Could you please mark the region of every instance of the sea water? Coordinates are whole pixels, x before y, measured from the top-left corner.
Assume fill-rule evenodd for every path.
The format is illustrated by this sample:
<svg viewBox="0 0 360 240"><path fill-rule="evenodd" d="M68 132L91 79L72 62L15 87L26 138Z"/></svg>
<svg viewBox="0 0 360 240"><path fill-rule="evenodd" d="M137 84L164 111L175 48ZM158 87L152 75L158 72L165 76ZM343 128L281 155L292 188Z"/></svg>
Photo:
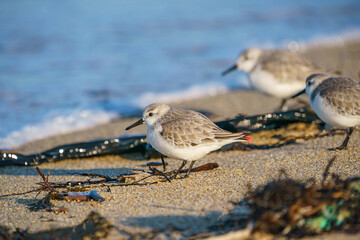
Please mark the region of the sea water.
<svg viewBox="0 0 360 240"><path fill-rule="evenodd" d="M246 76L240 72L223 77L219 74L234 63L239 53L247 47L296 47L300 44L328 39L340 40L360 36L360 1L332 0L275 1L263 0L252 1L238 0L149 1L141 0L128 1L120 0L89 1L85 0L41 1L0 1L0 149L11 148L39 138L84 128L107 122L118 117L140 112L147 105L154 102L173 101L217 94L239 88L248 88Z"/></svg>

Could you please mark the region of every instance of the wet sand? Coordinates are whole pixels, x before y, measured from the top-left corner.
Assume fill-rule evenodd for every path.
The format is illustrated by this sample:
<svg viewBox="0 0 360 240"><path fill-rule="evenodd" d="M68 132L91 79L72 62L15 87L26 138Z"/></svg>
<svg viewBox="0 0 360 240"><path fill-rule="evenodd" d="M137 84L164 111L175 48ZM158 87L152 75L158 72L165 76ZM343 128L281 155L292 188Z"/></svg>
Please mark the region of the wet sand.
<svg viewBox="0 0 360 240"><path fill-rule="evenodd" d="M346 135L339 135L298 142L283 147L264 150L214 152L196 162L195 166L212 162L219 163L219 168L211 171L192 173L189 178L143 186L111 187L111 193L100 187L96 189L107 200L103 202L76 202L54 201L54 206L62 206L69 210L67 214L56 214L44 211L31 212L25 204L35 198L35 193L4 198L0 199L0 224L13 230L19 228L34 232L55 228L72 226L81 223L91 211L96 211L110 221L116 228L111 231L109 238L128 238L126 232L135 233L150 231L156 229L161 233L180 232L186 237L206 231L209 226L216 224L218 218L232 209L231 201L240 201L246 193L249 185L254 188L278 178L283 169L290 178L302 181L313 179L317 182L322 181L324 171L330 159L337 156L329 172L344 178L360 176L360 133L358 129L353 135L349 143L349 149L345 151L326 151L328 147L339 146ZM214 113L213 121L230 118L240 114L250 115L275 111L281 100L257 92L237 90L228 93L170 104ZM85 180L88 178L68 175L67 172L75 172L104 174L114 177L134 169L147 170L145 165L148 161L144 159L131 160L117 156L105 156L93 158L73 160L66 160L56 163L46 163L39 166L45 174L50 172L50 182L61 182L73 180ZM110 123L88 129L32 142L13 150L26 154L40 152L59 145L96 139L117 137L122 134L145 133L145 125L125 132L124 128L138 119L118 119ZM305 49L304 55L324 69L341 72L346 76L358 78L360 62L360 40L353 40L343 44L327 46L310 46ZM41 179L34 167L8 167L0 169L0 195L31 190ZM274 140L276 133L258 133L253 135L254 143L268 143ZM295 134L299 128L310 127L306 125L299 125L280 130L279 134ZM175 169L181 164L180 160L166 159L169 164L168 169ZM294 108L299 104L292 100L289 107Z"/></svg>

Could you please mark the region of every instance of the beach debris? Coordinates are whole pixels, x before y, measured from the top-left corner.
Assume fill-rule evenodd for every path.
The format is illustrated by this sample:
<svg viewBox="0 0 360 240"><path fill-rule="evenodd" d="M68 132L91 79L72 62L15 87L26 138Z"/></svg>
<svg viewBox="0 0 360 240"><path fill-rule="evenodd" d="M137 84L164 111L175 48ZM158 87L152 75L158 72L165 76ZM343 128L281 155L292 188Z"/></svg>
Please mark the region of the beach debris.
<svg viewBox="0 0 360 240"><path fill-rule="evenodd" d="M195 172L206 171L212 170L217 168L220 166L216 163L207 163L209 164L205 164L191 169L191 172ZM181 173L185 173L189 170L187 169L183 169L179 172Z"/></svg>
<svg viewBox="0 0 360 240"><path fill-rule="evenodd" d="M207 163L209 164L202 165L191 169L190 172L194 172L207 171L212 170L219 167L220 166L216 163ZM168 172L164 172L160 171L157 169L150 166L149 167L149 168L153 175L163 176L168 182L171 182L170 178L167 176L171 176L176 173L176 170ZM186 173L190 170L188 169L183 169L178 173Z"/></svg>
<svg viewBox="0 0 360 240"><path fill-rule="evenodd" d="M77 201L77 202L94 200L95 201L105 201L105 199L100 196L96 190L92 190L89 192L69 192L64 196L68 196L64 198L69 202L72 201Z"/></svg>
<svg viewBox="0 0 360 240"><path fill-rule="evenodd" d="M106 200L99 195L98 191L94 190L89 190L90 187L104 187L106 192L111 192L110 187L120 186L143 185L157 184L157 183L165 181L170 181L168 177L175 173L173 172L175 171L163 172L149 166L149 172L140 169L138 173L123 174L115 177L112 177L105 175L93 173L88 173L70 172L67 174L71 175L86 176L92 178L82 181L52 182L48 182L49 172L46 177L41 170L36 166L37 171L44 181L36 184L41 186L39 187L25 192L5 194L6 195L0 195L0 198L19 195L23 195L35 192L39 195L43 191L49 191L44 198L26 203L31 211L37 211L45 208L48 211L58 211L58 209L54 209L51 200L61 200L82 202L83 201L97 201L101 202ZM208 171L219 167L218 163L210 163L191 169L192 172ZM65 189L65 191L56 190L61 188ZM101 179L91 180L93 178L99 178ZM164 178L157 179L159 176ZM152 176L156 179L151 180ZM188 171L186 169L182 171Z"/></svg>
<svg viewBox="0 0 360 240"><path fill-rule="evenodd" d="M62 213L66 213L69 211L65 208L64 207L57 209L53 212L56 214Z"/></svg>
<svg viewBox="0 0 360 240"><path fill-rule="evenodd" d="M89 214L83 222L76 226L64 228L52 229L45 231L30 233L25 230L16 229L18 230L14 232L11 232L10 229L4 226L0 226L0 238L3 239L96 239L94 240L106 238L114 227L103 217L99 214L95 212L90 212Z"/></svg>
<svg viewBox="0 0 360 240"><path fill-rule="evenodd" d="M136 153L144 155L151 154L150 157L161 156L154 150L146 150L147 143L145 134L138 136L123 136L118 138L97 140L86 142L63 145L45 151L41 153L25 155L19 153L0 150L0 166L16 165L29 166L38 165L45 162L55 162L66 159L74 159L108 155L116 155L121 154Z"/></svg>
<svg viewBox="0 0 360 240"><path fill-rule="evenodd" d="M215 169L219 167L220 166L216 163L209 163L202 165L191 169L190 171L193 172L207 171ZM160 171L156 169L152 168L149 166L152 171L155 171L155 175L158 175ZM189 170L187 169L183 169L178 173L185 173ZM163 174L169 175L173 174L176 170L170 172L164 173Z"/></svg>
<svg viewBox="0 0 360 240"><path fill-rule="evenodd" d="M316 234L320 234L332 231L339 231L351 233L360 231L360 177L351 178L344 180L333 174L329 174L329 170L336 157L329 160L329 162L323 175L323 180L321 184L315 184L311 178L306 182L302 182L289 178L284 171L280 173L286 177L272 181L263 186L258 187L254 190L249 190L248 196L239 202L235 203L235 207L230 214L223 216L217 224L209 228L210 236L240 231L236 234L245 234L243 239L259 239L255 236L267 236L267 239L272 239L276 236L291 237L297 238ZM251 227L251 236L246 236L245 233L249 233L248 228ZM194 240L198 237L194 235ZM328 179L330 175L332 179Z"/></svg>
<svg viewBox="0 0 360 240"><path fill-rule="evenodd" d="M147 164L146 162L146 166L150 167L149 166L151 167L162 166L163 166L163 163L161 162L148 162ZM165 166L166 166L169 164L165 162Z"/></svg>
<svg viewBox="0 0 360 240"><path fill-rule="evenodd" d="M310 123L318 125L325 125L310 108L305 107L296 110L292 110L286 111L255 115L251 116L239 115L233 119L223 121L215 122L218 126L226 130L234 132L241 131L251 131L252 133L260 131L280 128L292 123L301 122L306 123Z"/></svg>
<svg viewBox="0 0 360 240"><path fill-rule="evenodd" d="M263 188L254 190L251 200L251 208L253 212L251 218L255 223L253 232L265 232L273 234L302 236L325 232L336 229L351 230L355 230L359 231L360 217L360 178L354 179L332 181L325 185L307 187L305 184L289 179L276 181L268 184Z"/></svg>
<svg viewBox="0 0 360 240"><path fill-rule="evenodd" d="M12 165L28 166L31 165L38 165L45 162L55 162L66 159L73 159L93 157L107 155L121 155L125 157L130 154L131 155L135 154L145 159L156 158L160 158L160 154L148 144L145 135L138 135L136 136L121 136L117 138L96 140L88 142L69 144L56 147L37 154L24 155L19 153L0 150L0 167ZM223 129L234 132L245 131L258 132L264 130L277 129L291 124L300 122L313 124L322 127L323 123L316 115L315 113L307 108L301 108L301 109L282 112L278 112L251 116L245 116L241 115L233 119L217 122L216 124ZM242 148L246 150L257 149L271 148L283 146L283 144L290 144L295 141L291 139L288 143L276 144L269 146L258 146L254 144L236 144L236 146L243 146ZM312 137L322 137L322 135Z"/></svg>
<svg viewBox="0 0 360 240"><path fill-rule="evenodd" d="M37 189L39 195L42 191L46 190L49 192L43 198L38 200L34 202L27 203L31 211L38 211L44 209L47 211L51 211L57 214L60 213L67 213L67 210L63 207L58 208L54 208L50 200L65 200L69 202L72 201L77 201L77 202L94 200L92 201L99 201L101 202L106 200L100 196L96 190L92 190L88 192L81 192L63 191L61 192L55 189L59 187L56 183L49 183L48 179L49 177L49 172L46 177L43 172L37 167L36 168L37 171L42 178L44 182L36 183L42 187Z"/></svg>
<svg viewBox="0 0 360 240"><path fill-rule="evenodd" d="M344 129L334 129L326 131L322 131L318 129L314 126L308 124L298 123L295 124L290 124L286 127L279 129L272 130L268 131L263 131L256 133L252 135L253 139L256 139L256 144L249 144L245 145L236 143L231 145L225 146L221 149L222 151L237 150L247 151L254 150L261 150L277 148L288 145L313 139L321 138L331 136L347 134ZM295 129L291 129L294 125L297 127L302 126L301 128Z"/></svg>

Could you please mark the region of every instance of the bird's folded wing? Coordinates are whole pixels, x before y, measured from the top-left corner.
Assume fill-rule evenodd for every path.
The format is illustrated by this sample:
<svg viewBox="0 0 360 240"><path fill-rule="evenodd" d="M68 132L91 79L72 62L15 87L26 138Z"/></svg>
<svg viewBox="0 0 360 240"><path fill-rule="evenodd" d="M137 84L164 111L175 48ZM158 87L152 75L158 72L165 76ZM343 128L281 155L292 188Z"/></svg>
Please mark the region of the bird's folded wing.
<svg viewBox="0 0 360 240"><path fill-rule="evenodd" d="M360 81L352 79L334 78L336 79L330 79L323 82L318 88L321 96L323 97L331 104L342 114L349 115L360 116Z"/></svg>
<svg viewBox="0 0 360 240"><path fill-rule="evenodd" d="M162 136L170 143L180 147L186 147L195 146L201 143L212 143L217 141L214 133L221 132L226 132L219 128L209 120L210 124L206 121L200 118L179 118L162 124Z"/></svg>
<svg viewBox="0 0 360 240"><path fill-rule="evenodd" d="M275 52L274 54L270 55L268 59L263 62L262 67L263 69L268 71L272 73L279 81L289 82L293 81L294 82L303 82L305 87L305 80L307 76L313 73L318 71L311 62L297 55L293 54L284 51L279 53Z"/></svg>

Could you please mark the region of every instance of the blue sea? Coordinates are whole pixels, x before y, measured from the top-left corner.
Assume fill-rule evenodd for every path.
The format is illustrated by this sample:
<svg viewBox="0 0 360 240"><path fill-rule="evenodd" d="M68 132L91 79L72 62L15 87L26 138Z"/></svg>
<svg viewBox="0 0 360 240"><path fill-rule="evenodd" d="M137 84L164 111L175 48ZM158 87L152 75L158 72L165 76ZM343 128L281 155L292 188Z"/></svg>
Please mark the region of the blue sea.
<svg viewBox="0 0 360 240"><path fill-rule="evenodd" d="M278 0L272 1L226 0L222 1L204 0L183 1L107 0L102 1L74 0L51 1L5 0L0 2L0 149L8 149L43 137L85 128L110 121L115 118L131 114L156 101L173 101L215 94L248 87L246 76L240 72L221 77L220 73L234 63L239 53L247 47L285 47L324 41L337 41L360 36L360 0L306 0L298 1Z"/></svg>

